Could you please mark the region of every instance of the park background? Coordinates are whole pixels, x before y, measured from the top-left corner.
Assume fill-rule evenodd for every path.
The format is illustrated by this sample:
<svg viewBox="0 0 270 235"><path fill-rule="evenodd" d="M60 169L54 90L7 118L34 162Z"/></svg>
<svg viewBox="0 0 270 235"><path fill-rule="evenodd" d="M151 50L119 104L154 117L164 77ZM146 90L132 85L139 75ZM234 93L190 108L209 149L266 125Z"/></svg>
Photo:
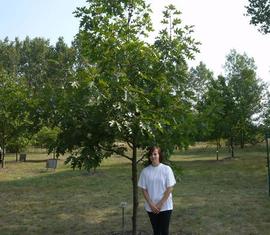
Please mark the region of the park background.
<svg viewBox="0 0 270 235"><path fill-rule="evenodd" d="M243 32L239 29L235 35L230 34L230 40L212 42L209 38L201 42L196 32L196 26L189 26L182 20L185 11L169 4L157 18L150 11L151 6L140 0L128 1L96 1L81 2L74 14L77 18L77 23L66 24L66 28L78 27L71 42L65 42L65 36L50 40L40 33L30 33L23 39L14 36L21 36L28 31L11 22L3 25L10 30L0 42L0 126L1 162L0 178L1 196L1 227L4 234L121 234L121 202L127 202L125 228L126 234L150 234L150 227L142 207L142 200L137 187L137 178L146 158L147 146L160 145L168 163L172 167L178 180L174 191L175 209L171 230L172 234L267 234L269 229L269 198L267 181L269 169L265 140L269 135L270 115L267 62L267 46L261 48L268 36L269 28L267 17L269 5L267 1L247 1L243 9L247 15L239 14L246 19L246 27L252 28L259 36L252 45L260 48L258 69L255 59L244 51L245 46L249 49L249 35L240 43L244 48L230 47L224 58L224 66L212 71L206 62L220 59L212 54L228 41L234 42ZM47 24L52 30L55 20L49 24L50 16L48 11L36 8L35 15L46 14ZM15 2L10 1L3 19L11 16L10 9L16 11ZM48 157L57 162L57 168L51 171L48 167ZM223 27L214 24L211 31L213 35L221 35L218 29ZM30 14L20 22L35 22ZM163 4L152 4L154 10ZM32 6L41 6L41 2L36 1ZM206 51L207 41L212 49ZM37 24L43 33L42 25ZM213 23L217 16L210 19ZM208 9L202 5L199 9Z"/></svg>

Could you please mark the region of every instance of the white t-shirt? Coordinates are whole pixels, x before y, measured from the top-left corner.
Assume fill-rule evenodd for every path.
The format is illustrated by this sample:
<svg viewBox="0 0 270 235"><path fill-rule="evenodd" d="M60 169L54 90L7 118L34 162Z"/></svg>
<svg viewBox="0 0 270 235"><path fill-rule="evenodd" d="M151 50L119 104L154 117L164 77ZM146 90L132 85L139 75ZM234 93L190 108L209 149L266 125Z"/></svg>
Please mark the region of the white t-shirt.
<svg viewBox="0 0 270 235"><path fill-rule="evenodd" d="M172 169L167 165L161 163L157 166L150 165L143 169L140 175L140 177L138 183L138 187L143 188L141 189L146 189L148 193L151 200L156 204L161 200L167 188L173 186L177 183L176 182ZM160 211L172 210L173 208L172 194L171 192L167 200L164 204ZM150 212L152 211L150 207L146 201L145 203L145 207L146 211Z"/></svg>

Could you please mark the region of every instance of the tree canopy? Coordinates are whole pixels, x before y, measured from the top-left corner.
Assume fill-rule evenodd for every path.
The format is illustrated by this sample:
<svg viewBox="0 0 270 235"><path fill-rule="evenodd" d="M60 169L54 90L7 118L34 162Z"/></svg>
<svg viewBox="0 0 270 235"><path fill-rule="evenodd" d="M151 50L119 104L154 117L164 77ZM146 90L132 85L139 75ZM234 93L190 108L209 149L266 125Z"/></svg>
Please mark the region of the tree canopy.
<svg viewBox="0 0 270 235"><path fill-rule="evenodd" d="M251 17L250 23L258 27L260 32L267 34L270 32L270 1L268 0L249 0L249 4L250 5L246 6L247 11L247 15Z"/></svg>

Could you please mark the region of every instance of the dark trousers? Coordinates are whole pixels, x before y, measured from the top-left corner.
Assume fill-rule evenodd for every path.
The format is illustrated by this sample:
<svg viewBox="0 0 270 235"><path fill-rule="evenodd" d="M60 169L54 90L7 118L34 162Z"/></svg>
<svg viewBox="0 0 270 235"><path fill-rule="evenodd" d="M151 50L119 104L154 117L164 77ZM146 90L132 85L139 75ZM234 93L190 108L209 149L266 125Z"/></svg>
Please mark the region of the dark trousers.
<svg viewBox="0 0 270 235"><path fill-rule="evenodd" d="M169 235L169 224L172 211L173 210L166 210L168 211L164 211L160 212L157 214L150 212L148 212L148 213L153 230L153 235Z"/></svg>

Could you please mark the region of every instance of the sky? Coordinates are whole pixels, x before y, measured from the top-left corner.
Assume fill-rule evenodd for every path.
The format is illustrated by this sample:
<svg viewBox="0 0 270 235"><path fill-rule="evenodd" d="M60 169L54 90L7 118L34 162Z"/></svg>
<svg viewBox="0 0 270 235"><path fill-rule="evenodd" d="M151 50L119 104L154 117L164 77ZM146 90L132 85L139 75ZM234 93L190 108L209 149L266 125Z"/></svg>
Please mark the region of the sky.
<svg viewBox="0 0 270 235"><path fill-rule="evenodd" d="M245 16L245 7L249 0L147 0L151 5L153 12L152 18L154 27L156 31L160 30L160 21L162 17L162 11L165 5L172 3L182 12L181 18L184 24L190 25L194 25L194 32L193 36L197 41L201 42L199 55L198 53L194 61L189 62L190 66L194 66L198 65L200 61L204 62L209 69L213 71L216 76L225 72L223 66L225 62L225 58L231 49L236 49L238 53L246 53L249 57L253 57L258 68L257 71L259 77L270 84L270 34L266 35L261 34L254 26L249 24L249 17ZM31 38L38 37L48 38L53 45L57 40L62 35L69 45L79 28L79 19L75 18L72 12L79 6L85 5L85 0L0 0L1 11L0 20L0 41L7 37L13 41L17 36L22 41L27 35ZM157 34L154 32L152 38Z"/></svg>

